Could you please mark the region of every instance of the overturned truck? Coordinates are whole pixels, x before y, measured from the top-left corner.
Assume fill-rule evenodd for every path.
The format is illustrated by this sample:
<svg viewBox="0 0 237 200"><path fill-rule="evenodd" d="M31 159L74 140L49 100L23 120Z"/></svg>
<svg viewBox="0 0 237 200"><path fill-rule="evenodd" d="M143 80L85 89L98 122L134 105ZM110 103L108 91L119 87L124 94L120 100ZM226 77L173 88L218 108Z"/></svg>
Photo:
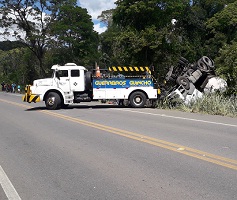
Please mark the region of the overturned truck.
<svg viewBox="0 0 237 200"><path fill-rule="evenodd" d="M171 66L165 78L166 86L162 89L163 93L162 98L166 98L169 100L180 99L187 103L198 98L202 97L202 94L212 92L218 90L223 90L227 87L227 83L222 79L216 76L214 62L212 59L206 56L202 56L196 63L191 63L186 59L182 57L179 60L177 66Z"/></svg>

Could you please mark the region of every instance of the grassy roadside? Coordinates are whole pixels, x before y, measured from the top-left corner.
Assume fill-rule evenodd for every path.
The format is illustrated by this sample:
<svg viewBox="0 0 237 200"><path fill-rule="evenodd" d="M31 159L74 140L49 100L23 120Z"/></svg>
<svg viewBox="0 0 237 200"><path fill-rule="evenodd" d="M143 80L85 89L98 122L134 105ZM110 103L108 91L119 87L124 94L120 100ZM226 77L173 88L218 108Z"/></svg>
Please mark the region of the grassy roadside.
<svg viewBox="0 0 237 200"><path fill-rule="evenodd" d="M214 115L228 116L231 117L237 117L237 97L230 98L225 96L221 94L217 94L212 93L214 94L207 94L202 97L204 98L200 98L195 101L191 102L188 104L183 104L185 103L179 101L174 103L173 103L166 101L161 102L158 104L158 108L165 109L174 109L186 112L198 113L202 113Z"/></svg>

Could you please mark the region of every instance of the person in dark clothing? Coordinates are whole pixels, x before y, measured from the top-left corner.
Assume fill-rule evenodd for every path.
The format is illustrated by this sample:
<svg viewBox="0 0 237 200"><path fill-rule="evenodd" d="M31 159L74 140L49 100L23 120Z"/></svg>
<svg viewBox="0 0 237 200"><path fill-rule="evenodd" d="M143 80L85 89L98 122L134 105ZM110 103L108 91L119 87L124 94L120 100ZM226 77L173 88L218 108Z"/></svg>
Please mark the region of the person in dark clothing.
<svg viewBox="0 0 237 200"><path fill-rule="evenodd" d="M1 84L2 88L2 91L5 91L5 85L4 80Z"/></svg>

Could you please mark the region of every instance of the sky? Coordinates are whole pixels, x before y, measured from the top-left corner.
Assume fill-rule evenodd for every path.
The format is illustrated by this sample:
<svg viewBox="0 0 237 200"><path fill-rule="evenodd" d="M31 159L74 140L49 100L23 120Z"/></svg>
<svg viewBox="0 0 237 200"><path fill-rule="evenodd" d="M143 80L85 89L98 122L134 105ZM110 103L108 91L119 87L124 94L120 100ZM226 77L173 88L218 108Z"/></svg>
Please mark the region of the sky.
<svg viewBox="0 0 237 200"><path fill-rule="evenodd" d="M94 24L94 30L100 33L104 32L106 29L106 27L97 20L97 17L103 12L101 11L108 10L114 8L115 8L116 5L113 3L117 0L78 0L78 5L82 7L87 9L89 14L92 16L92 20Z"/></svg>
<svg viewBox="0 0 237 200"><path fill-rule="evenodd" d="M94 23L94 30L98 32L99 34L103 32L107 29L106 26L97 19L98 16L101 15L102 11L107 10L114 8L115 8L116 5L113 3L117 0L78 0L78 5L82 7L87 9L89 14L91 15L93 23ZM9 40L14 40L16 39L12 37L8 37L4 38L4 37L0 35L0 41ZM12 27L11 30L8 31L13 32L17 28ZM1 19L1 15L0 13L0 17ZM0 31L1 32L2 32L1 28Z"/></svg>

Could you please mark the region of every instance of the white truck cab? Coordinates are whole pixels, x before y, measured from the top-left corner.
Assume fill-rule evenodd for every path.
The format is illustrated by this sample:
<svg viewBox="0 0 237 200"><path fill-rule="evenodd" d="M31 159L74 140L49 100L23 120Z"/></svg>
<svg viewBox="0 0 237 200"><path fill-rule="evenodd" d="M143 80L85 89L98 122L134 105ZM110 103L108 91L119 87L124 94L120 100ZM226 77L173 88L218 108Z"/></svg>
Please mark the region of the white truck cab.
<svg viewBox="0 0 237 200"><path fill-rule="evenodd" d="M68 63L64 66L55 65L50 69L53 69L53 78L58 85L56 86L60 89L65 93L67 92L80 91L84 91L85 89L85 80L84 82L85 76L85 71L88 71L82 66L77 66L76 64L72 63Z"/></svg>

